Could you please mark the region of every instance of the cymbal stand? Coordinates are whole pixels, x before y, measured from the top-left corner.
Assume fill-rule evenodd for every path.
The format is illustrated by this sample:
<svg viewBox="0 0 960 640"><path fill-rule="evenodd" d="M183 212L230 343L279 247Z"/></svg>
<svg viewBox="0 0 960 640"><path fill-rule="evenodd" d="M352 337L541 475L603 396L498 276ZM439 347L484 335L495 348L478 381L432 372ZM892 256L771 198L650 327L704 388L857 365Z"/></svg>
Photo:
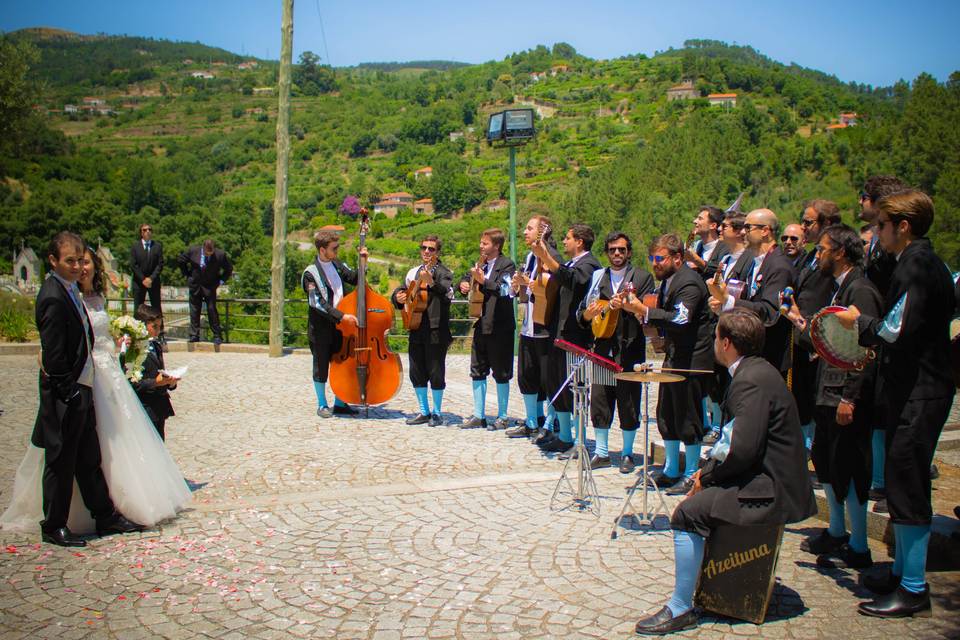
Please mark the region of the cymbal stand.
<svg viewBox="0 0 960 640"><path fill-rule="evenodd" d="M560 478L551 497L550 506L551 510L559 510L566 507L555 507L561 488L565 484L574 505L582 511L588 510L600 518L600 496L592 472L589 453L585 445L586 437L586 427L589 416L590 390L592 383L593 366L585 357L568 354L567 363L570 373L565 383L553 398L555 401L566 385L570 384L573 397L573 419L578 420L576 444L565 464ZM571 463L576 464L576 489L574 489L569 473Z"/></svg>
<svg viewBox="0 0 960 640"><path fill-rule="evenodd" d="M616 539L621 521L631 506L631 501L640 483L645 483L642 499L642 510L637 516L638 523L642 526L647 525L651 530L655 520L661 513L669 518L670 513L660 488L649 472L649 459L650 455L649 440L649 402L650 382L643 382L644 407L643 424L644 435L643 442L644 449L643 462L643 470L634 483L629 489L619 514L614 521L614 526L611 532L611 539ZM660 507L652 511L648 507L648 492L651 484Z"/></svg>

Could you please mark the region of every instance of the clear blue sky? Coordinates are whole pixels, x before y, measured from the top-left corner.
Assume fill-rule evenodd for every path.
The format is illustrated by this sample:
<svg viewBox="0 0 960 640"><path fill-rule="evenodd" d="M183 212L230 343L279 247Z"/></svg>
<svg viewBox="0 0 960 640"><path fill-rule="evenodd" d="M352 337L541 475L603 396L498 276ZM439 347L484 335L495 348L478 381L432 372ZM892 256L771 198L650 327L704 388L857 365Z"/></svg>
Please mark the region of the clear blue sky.
<svg viewBox="0 0 960 640"><path fill-rule="evenodd" d="M688 38L707 38L750 45L777 61L796 63L836 75L842 80L888 86L900 78L911 80L924 70L943 80L960 67L960 0L915 1L807 0L792 2L777 0L650 1L646 0L525 0L469 3L456 0L295 0L294 57L309 49L337 67L368 61L402 61L422 59L442 59L478 63L543 44L566 41L583 54L598 59L679 47ZM199 42L262 58L279 57L281 0L1 0L0 30L9 31L32 26L55 27L83 33L123 34Z"/></svg>

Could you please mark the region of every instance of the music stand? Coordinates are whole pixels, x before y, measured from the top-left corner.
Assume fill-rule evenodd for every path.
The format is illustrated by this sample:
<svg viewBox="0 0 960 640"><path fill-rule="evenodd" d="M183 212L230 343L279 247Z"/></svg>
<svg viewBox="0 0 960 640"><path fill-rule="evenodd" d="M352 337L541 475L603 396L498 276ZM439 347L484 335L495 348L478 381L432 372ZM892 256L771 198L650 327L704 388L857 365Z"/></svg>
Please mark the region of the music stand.
<svg viewBox="0 0 960 640"><path fill-rule="evenodd" d="M661 513L669 518L670 514L660 488L656 482L649 474L649 459L650 455L649 440L649 397L650 383L656 381L662 384L683 381L683 376L649 370L617 374L615 378L628 381L641 382L643 386L644 404L643 420L644 438L644 451L642 472L628 491L619 515L614 519L614 526L611 532L611 539L616 539L618 535L618 528L631 503L632 498L641 482L645 483L642 499L642 516L633 515L637 518L639 526L648 525L652 530L654 521ZM652 511L648 508L648 492L651 484L656 495L660 507Z"/></svg>
<svg viewBox="0 0 960 640"><path fill-rule="evenodd" d="M615 385L614 373L622 372L622 367L614 362L576 345L560 339L555 339L555 345L566 352L568 376L550 402L555 401L567 386L571 384L571 391L573 395L573 417L578 420L576 444L565 464L550 501L550 510L559 510L566 507L555 508L555 503L560 492L561 487L565 482L573 502L580 510L589 509L596 517L600 517L600 497L592 472L588 450L585 445L586 435L586 425L590 415L590 389L592 384ZM567 473L571 462L575 462L577 469L577 485L575 490Z"/></svg>

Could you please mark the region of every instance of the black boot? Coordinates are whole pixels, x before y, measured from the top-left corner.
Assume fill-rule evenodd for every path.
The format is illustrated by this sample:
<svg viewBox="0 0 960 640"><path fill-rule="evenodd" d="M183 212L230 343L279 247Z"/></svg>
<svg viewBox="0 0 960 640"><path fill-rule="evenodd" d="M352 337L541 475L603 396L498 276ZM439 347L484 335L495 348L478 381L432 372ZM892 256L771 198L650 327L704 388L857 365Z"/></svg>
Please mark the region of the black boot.
<svg viewBox="0 0 960 640"><path fill-rule="evenodd" d="M896 618L917 616L928 617L932 614L929 592L929 586L925 584L923 592L915 593L908 591L901 585L892 593L879 597L873 601L860 603L858 607L858 612L864 615L886 618Z"/></svg>

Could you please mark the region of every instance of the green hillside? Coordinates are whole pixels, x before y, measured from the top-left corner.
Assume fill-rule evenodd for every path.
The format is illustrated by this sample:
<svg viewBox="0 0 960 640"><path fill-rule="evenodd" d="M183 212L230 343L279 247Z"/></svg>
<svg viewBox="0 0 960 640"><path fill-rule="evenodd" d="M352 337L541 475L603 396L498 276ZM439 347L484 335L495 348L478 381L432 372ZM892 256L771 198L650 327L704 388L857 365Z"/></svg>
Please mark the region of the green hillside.
<svg viewBox="0 0 960 640"><path fill-rule="evenodd" d="M546 211L562 224L583 219L602 234L619 227L646 241L659 231L686 230L700 203L726 204L746 189L745 207L770 206L785 219L797 218L802 200L818 196L836 200L852 223L858 187L870 173L893 172L934 194L938 218L934 238L945 259L960 267L960 76L942 85L926 75L888 89L843 83L824 73L770 60L751 48L695 39L676 50L604 60L587 59L565 43L539 47L476 66L436 61L330 69L311 54L303 56L294 73L289 227L296 238L322 223L347 223L336 212L345 195L356 194L369 206L383 194L400 191L433 199L437 214L402 213L395 219L375 218L370 250L388 262L371 265L372 279L385 290L413 260L418 236L430 229L444 236L446 259L457 271L473 261L480 229L506 224L507 212L486 207L507 193L507 153L482 143L487 115L508 106L527 105L540 109L537 140L518 152L519 216ZM39 250L54 231L66 226L115 247L128 247L140 220L150 220L172 254L208 235L217 238L238 263L235 291L248 296L267 295L275 163L276 64L199 45L126 37L92 37L27 30L0 38L0 72L23 79L21 100L7 100L0 121L0 179L0 263L23 241ZM692 81L699 98L668 102L666 91L686 78ZM290 251L289 285L294 293L298 267L310 254ZM705 95L736 92L736 107L711 106ZM858 113L856 127L831 128L843 111ZM414 171L429 165L434 177L417 180Z"/></svg>

